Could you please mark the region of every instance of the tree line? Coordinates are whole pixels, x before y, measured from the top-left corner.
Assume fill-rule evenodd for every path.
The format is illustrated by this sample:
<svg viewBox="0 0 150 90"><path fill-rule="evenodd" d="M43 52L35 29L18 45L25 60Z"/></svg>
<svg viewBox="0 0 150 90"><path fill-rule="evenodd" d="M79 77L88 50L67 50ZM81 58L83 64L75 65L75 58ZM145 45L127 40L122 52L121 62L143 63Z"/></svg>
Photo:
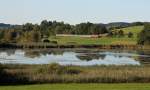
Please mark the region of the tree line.
<svg viewBox="0 0 150 90"><path fill-rule="evenodd" d="M42 38L46 37L55 36L57 34L69 34L86 35L96 35L101 34L108 33L108 29L104 26L106 25L100 24L96 24L88 22L87 23L83 23L75 25L73 25L67 24L63 22L51 21L43 20L45 21L42 21L40 25L37 24L27 23L23 25L18 25L15 27L7 29L1 30L0 31L0 41L3 42L37 42L41 41Z"/></svg>
<svg viewBox="0 0 150 90"><path fill-rule="evenodd" d="M143 31L138 35L138 44L150 44L150 23L135 22L130 24L128 23L111 23L106 25L104 24L97 24L88 22L84 23L77 24L75 25L71 25L63 22L51 21L43 20L40 24L36 24L28 23L21 25L17 25L10 28L1 29L0 32L0 42L11 43L19 43L36 42L40 42L43 38L47 38L51 36L55 36L57 34L68 34L85 35L96 35L103 34L107 33L109 37L124 37L125 35L123 30L114 31L114 29L116 29L124 27L135 26L144 25L145 27ZM133 33L129 32L128 35L129 38L131 38L133 37Z"/></svg>

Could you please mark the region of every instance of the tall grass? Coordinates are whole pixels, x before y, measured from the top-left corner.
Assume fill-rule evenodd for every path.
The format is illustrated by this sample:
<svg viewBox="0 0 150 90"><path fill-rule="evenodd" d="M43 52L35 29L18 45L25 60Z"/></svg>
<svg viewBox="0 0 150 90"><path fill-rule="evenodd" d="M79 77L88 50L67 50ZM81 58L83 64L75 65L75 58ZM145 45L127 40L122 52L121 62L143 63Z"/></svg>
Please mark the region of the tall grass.
<svg viewBox="0 0 150 90"><path fill-rule="evenodd" d="M20 66L14 65L10 65L4 66L8 68L4 68L5 71L7 75L7 79L5 76L5 82L7 81L8 84L15 83L24 83L22 84L31 83L144 83L150 83L150 66L88 66L84 67L78 66L63 66L56 64L51 64L49 65L26 65ZM0 81L0 83L3 83L4 79L3 81ZM10 68L13 67L12 69ZM14 68L15 67L17 68Z"/></svg>

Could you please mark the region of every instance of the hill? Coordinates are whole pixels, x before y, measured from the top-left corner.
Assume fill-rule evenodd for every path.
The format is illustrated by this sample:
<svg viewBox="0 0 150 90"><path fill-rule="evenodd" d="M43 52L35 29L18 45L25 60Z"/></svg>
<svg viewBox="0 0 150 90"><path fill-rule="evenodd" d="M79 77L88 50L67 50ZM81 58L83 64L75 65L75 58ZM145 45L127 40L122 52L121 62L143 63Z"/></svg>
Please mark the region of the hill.
<svg viewBox="0 0 150 90"><path fill-rule="evenodd" d="M12 27L14 25L8 24L0 23L0 29L4 29Z"/></svg>
<svg viewBox="0 0 150 90"><path fill-rule="evenodd" d="M119 28L128 27L132 24L131 23L123 22L113 22L111 23L106 24L104 25L108 28Z"/></svg>
<svg viewBox="0 0 150 90"><path fill-rule="evenodd" d="M117 44L124 44L131 45L129 44L135 45L137 42L137 35L143 30L144 26L131 26L133 27L129 27L118 29L115 30L122 30L126 33L125 34L129 34L127 33L132 32L134 36L132 38L128 38L127 35L124 36L126 37L120 37L122 38L116 37L109 37L93 38L77 37L70 37L72 36L68 37L58 37L56 36L48 38L52 41L57 41L59 45L60 44L69 44L70 42L76 44L84 45L93 44L102 44L106 45Z"/></svg>
<svg viewBox="0 0 150 90"><path fill-rule="evenodd" d="M14 25L10 24L0 23L0 29L6 29L13 28L21 25Z"/></svg>
<svg viewBox="0 0 150 90"><path fill-rule="evenodd" d="M144 29L144 26L133 26L124 28L118 29L115 30L123 30L125 34L129 34L127 33L132 32L133 33L135 37Z"/></svg>

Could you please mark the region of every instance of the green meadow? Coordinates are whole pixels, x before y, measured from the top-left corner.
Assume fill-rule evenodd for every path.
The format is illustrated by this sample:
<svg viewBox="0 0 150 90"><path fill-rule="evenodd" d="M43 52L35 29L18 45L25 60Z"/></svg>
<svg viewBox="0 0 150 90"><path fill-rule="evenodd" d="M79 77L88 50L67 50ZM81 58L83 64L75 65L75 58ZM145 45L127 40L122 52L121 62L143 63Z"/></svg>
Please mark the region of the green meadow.
<svg viewBox="0 0 150 90"><path fill-rule="evenodd" d="M144 26L134 26L130 27L120 29L123 30L125 35L124 37L106 37L96 38L92 38L76 37L70 37L72 36L68 37L54 37L56 36L48 38L52 41L57 41L59 45L60 44L64 44L62 45L70 44L85 45L93 44L100 45L106 45L119 44L134 45L137 43L137 36L141 31L142 29L143 31ZM133 33L133 37L132 38L128 38L127 35L130 31L131 32Z"/></svg>
<svg viewBox="0 0 150 90"><path fill-rule="evenodd" d="M0 86L0 90L150 90L150 84L44 84L42 85L31 85L15 86Z"/></svg>

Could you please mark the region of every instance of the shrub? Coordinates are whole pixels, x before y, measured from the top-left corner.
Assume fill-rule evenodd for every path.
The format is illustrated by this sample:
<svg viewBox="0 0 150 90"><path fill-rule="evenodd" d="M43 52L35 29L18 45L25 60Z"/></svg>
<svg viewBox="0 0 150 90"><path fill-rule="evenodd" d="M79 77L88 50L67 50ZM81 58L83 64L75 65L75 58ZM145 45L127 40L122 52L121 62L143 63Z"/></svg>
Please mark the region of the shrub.
<svg viewBox="0 0 150 90"><path fill-rule="evenodd" d="M128 33L128 38L132 38L133 37L133 33L131 32Z"/></svg>
<svg viewBox="0 0 150 90"><path fill-rule="evenodd" d="M45 66L41 66L38 70L39 73L45 73L54 74L58 74L62 73L62 68L59 64L53 63L54 64L50 64Z"/></svg>
<svg viewBox="0 0 150 90"><path fill-rule="evenodd" d="M76 68L70 68L68 67L65 71L66 74L78 74L82 72L82 71Z"/></svg>
<svg viewBox="0 0 150 90"><path fill-rule="evenodd" d="M119 37L123 37L124 35L124 31L123 30L119 30L118 33L118 35Z"/></svg>

